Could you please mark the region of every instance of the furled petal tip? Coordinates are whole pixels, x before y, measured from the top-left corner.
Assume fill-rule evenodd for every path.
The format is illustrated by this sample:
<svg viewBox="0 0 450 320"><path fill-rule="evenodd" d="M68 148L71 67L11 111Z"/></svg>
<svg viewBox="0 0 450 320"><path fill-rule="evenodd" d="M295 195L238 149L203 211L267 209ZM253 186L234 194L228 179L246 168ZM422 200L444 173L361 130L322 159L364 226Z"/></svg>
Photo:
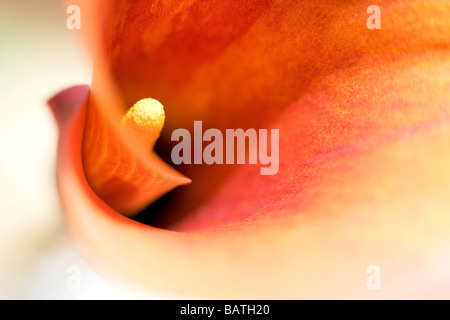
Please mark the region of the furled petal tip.
<svg viewBox="0 0 450 320"><path fill-rule="evenodd" d="M71 119L71 115L76 112L84 103L88 97L90 86L88 85L82 85L69 88L57 94L48 101L48 105L49 105L57 122L60 129L64 128L64 124Z"/></svg>

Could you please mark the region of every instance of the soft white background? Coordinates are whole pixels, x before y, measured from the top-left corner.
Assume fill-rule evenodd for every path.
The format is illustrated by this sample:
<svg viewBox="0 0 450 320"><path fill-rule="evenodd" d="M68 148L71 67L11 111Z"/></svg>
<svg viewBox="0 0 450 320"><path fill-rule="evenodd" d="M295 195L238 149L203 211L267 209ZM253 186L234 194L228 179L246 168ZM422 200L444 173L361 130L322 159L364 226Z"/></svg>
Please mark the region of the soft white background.
<svg viewBox="0 0 450 320"><path fill-rule="evenodd" d="M92 270L77 250L66 228L57 193L55 175L57 128L45 101L59 91L73 85L91 83L91 63L85 51L81 47L75 31L68 30L66 26L67 14L62 2L57 0L0 0L0 192L0 299L115 299L138 298L170 299L179 297L155 292L148 292L123 283L120 288L105 281ZM70 274L67 269L74 264L80 271L80 288L70 289Z"/></svg>

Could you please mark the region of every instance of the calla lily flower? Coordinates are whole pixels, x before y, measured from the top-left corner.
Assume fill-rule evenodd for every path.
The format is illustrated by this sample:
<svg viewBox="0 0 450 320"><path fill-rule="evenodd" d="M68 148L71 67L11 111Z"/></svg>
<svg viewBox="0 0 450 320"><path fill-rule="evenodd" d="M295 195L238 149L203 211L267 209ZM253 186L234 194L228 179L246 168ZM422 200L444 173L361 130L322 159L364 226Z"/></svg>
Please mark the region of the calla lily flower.
<svg viewBox="0 0 450 320"><path fill-rule="evenodd" d="M69 225L83 252L100 271L126 276L148 287L196 296L230 298L450 298L450 44L450 5L447 0L376 1L381 10L381 29L370 30L366 27L368 1L199 1L93 0L77 2L82 11L82 35L91 50L95 61L92 85L69 88L49 101L60 128L57 174L60 196ZM207 128L279 128L279 172L274 176L263 176L253 165L188 165L179 168L163 161L171 145L170 133L177 128L192 129L193 120L201 120ZM151 142L144 147L123 128L120 120L137 100L153 98L165 105L165 124L158 142L158 152L151 151ZM164 213L163 228L140 223L132 216L175 187L176 191ZM378 288L370 287L372 265L380 271Z"/></svg>

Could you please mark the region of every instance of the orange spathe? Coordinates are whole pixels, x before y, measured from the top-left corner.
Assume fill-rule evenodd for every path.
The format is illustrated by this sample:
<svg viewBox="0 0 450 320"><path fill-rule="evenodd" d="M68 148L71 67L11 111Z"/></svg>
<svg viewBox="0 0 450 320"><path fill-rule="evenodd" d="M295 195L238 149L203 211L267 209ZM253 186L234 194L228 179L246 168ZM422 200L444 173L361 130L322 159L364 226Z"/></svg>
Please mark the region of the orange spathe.
<svg viewBox="0 0 450 320"><path fill-rule="evenodd" d="M158 2L140 1L81 1L85 31L96 61L89 105L79 100L87 95L86 88L64 93L51 103L58 119L62 119L58 167L58 178L62 200L72 229L88 255L98 264L127 275L146 285L189 294L228 298L444 298L450 297L449 257L450 197L450 112L449 1L380 1L382 30L369 30L366 26L368 1L178 1ZM169 231L143 225L121 216L93 193L86 181L81 160L82 140L86 109L94 108L107 128L118 128L125 107L144 97L158 99L165 106L167 131L160 136L163 142L174 128L189 126L196 119L202 119L206 127L229 128L263 127L280 129L280 168L276 176L260 176L257 168L248 167L224 169L202 166L184 168L184 173L193 180L192 186L171 210L183 213ZM379 265L382 275L381 290L369 290L366 285L369 265ZM132 140L125 136L117 140L135 153Z"/></svg>

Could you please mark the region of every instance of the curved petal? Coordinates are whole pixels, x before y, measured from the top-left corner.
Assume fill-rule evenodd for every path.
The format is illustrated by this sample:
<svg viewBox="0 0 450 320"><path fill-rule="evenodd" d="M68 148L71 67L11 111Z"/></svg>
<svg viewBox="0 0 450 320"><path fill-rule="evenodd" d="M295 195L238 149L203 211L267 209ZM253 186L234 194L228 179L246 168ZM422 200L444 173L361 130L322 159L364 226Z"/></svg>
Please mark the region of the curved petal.
<svg viewBox="0 0 450 320"><path fill-rule="evenodd" d="M55 99L53 103L54 109L67 110L61 132L58 154L58 179L61 196L69 224L86 254L102 272L109 271L119 272L137 280L142 284L182 293L227 298L436 298L448 296L448 247L450 174L446 167L450 159L448 119L444 118L417 124L407 130L385 132L367 141L364 136L353 144L329 149L330 143L319 144L330 152L310 151L315 160L282 164L284 180L289 178L282 192L270 194L262 208L277 213L250 223L236 224L231 228L201 233L182 233L158 229L132 221L115 212L91 191L84 177L80 154L84 116L80 99L70 100ZM382 290L376 292L368 290L366 268L374 264L381 267L382 273ZM331 130L327 129L325 138L339 140L339 135L330 135ZM285 125L296 125L290 113ZM228 194L237 198L237 204L243 204L237 194ZM314 97L308 103L325 100ZM333 119L346 113L333 113ZM352 112L349 117L358 116L358 112ZM357 131L347 130L346 134L353 134ZM231 204L230 213L237 209ZM291 177L285 173L295 173Z"/></svg>
<svg viewBox="0 0 450 320"><path fill-rule="evenodd" d="M161 230L140 224L119 215L93 193L84 178L80 154L84 120L83 107L78 100L55 99L55 109L68 108L60 138L58 174L61 196L70 224L87 254L99 265L127 274L145 284L189 294L239 298L395 298L444 297L449 295L449 214L450 172L447 167L450 160L448 115L450 106L447 1L416 1L405 7L403 1L385 2L383 32L375 35L365 28L365 2L296 2L264 1L257 11L248 14L247 2L232 16L234 1L217 3L215 7L195 2L168 2L167 8L149 1L121 2L84 2L92 17L88 20L106 33L94 32L98 63L94 74L93 93L100 103L99 110L121 113L124 106L145 94L160 99L174 117L169 128L186 125L198 117L219 128L269 125L280 130L280 172L274 177L261 177L253 166L236 170L213 197L176 227L190 233ZM382 291L369 291L366 285L368 266L374 264L382 269ZM104 5L99 26L93 22L100 4ZM193 47L192 56L175 49ZM344 31L341 22L347 20L351 30ZM185 77L176 73L186 65ZM235 21L237 25L227 34L228 26ZM216 29L210 17L220 19ZM196 41L208 29L206 40ZM203 51L213 39L217 45ZM150 15L156 18L153 22L146 21Z"/></svg>

